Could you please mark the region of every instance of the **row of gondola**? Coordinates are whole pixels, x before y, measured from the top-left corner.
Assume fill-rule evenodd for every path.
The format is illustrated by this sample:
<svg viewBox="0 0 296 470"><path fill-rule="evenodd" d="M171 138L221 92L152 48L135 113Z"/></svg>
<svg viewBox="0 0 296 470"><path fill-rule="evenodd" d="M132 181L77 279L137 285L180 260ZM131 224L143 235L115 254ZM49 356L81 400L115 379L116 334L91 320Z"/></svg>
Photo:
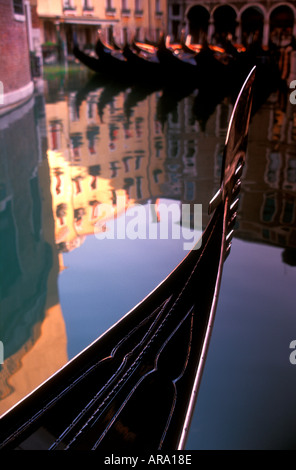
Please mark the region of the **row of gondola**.
<svg viewBox="0 0 296 470"><path fill-rule="evenodd" d="M91 56L86 54L80 49L75 40L74 49L74 56L92 70L96 72L106 74L113 77L118 77L122 80L126 79L144 83L147 82L163 81L168 82L173 80L175 84L178 79L192 81L195 85L199 85L205 75L205 65L207 69L206 76L220 75L226 68L225 60L228 63L231 56L225 50L212 46L202 47L198 45L190 46L178 44L168 46L163 35L157 46L145 43L134 41L130 44L126 43L121 49L119 46L104 43L99 36L95 48L95 52L96 56Z"/></svg>
<svg viewBox="0 0 296 470"><path fill-rule="evenodd" d="M169 44L163 35L157 45L153 45L146 42L133 41L120 47L113 42L107 45L99 35L93 55L87 54L80 48L74 38L73 54L78 60L92 71L108 79L121 84L135 85L153 90L162 88L170 92L184 96L197 88L203 96L212 97L211 101L218 102L226 96L236 97L249 70L255 65L257 70L254 97L255 102L263 103L270 93L278 88L280 78L277 64L273 59L272 55L262 49L255 47L248 50L227 43L224 48L206 44L202 45L197 44L187 45L182 43L176 44Z"/></svg>

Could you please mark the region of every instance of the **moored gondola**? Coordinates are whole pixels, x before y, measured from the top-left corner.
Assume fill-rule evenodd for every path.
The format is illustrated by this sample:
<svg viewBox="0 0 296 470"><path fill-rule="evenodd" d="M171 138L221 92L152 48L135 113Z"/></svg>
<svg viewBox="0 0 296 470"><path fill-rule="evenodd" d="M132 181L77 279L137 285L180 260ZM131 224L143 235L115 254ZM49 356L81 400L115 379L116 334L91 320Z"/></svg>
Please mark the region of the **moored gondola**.
<svg viewBox="0 0 296 470"><path fill-rule="evenodd" d="M197 86L198 82L199 74L203 74L203 70L201 70L197 67L197 63L195 58L195 54L187 53L182 50L181 46L178 48L170 48L166 46L165 36L160 41L157 50L157 56L162 67L162 73L166 75L168 82L172 82L176 85L179 80L183 83L188 83L189 81Z"/></svg>
<svg viewBox="0 0 296 470"><path fill-rule="evenodd" d="M1 417L0 449L51 449L129 451L137 452L184 449L205 361L216 310L224 261L229 253L237 209L240 178L245 159L255 69L248 76L235 104L227 133L220 189L210 203L211 219L202 236L202 243L193 248L180 264L154 291L110 329L42 385Z"/></svg>
<svg viewBox="0 0 296 470"><path fill-rule="evenodd" d="M134 44L131 46L126 44L123 49L123 54L134 73L135 79L144 83L152 83L161 82L163 77L161 65L156 53L148 50L142 50Z"/></svg>

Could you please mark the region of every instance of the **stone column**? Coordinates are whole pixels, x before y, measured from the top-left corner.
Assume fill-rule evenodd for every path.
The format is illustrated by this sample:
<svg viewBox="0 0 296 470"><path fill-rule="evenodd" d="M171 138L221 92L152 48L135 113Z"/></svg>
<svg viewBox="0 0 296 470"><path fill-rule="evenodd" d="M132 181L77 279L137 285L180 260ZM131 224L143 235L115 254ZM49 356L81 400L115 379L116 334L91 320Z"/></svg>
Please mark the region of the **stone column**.
<svg viewBox="0 0 296 470"><path fill-rule="evenodd" d="M208 34L208 41L210 45L212 42L212 38L215 31L214 19L212 17L209 19Z"/></svg>
<svg viewBox="0 0 296 470"><path fill-rule="evenodd" d="M240 44L242 43L242 29L241 18L237 18L237 25L235 31L235 38L234 38L237 43Z"/></svg>
<svg viewBox="0 0 296 470"><path fill-rule="evenodd" d="M264 21L263 31L262 46L268 46L269 42L270 27L269 20L268 18L265 18Z"/></svg>

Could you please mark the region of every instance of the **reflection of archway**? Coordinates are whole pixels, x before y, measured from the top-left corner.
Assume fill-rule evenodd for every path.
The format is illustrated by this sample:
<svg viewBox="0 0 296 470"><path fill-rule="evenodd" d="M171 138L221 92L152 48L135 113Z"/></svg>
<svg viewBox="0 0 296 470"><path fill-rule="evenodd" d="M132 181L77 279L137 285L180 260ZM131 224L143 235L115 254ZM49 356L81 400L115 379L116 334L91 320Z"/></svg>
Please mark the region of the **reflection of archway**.
<svg viewBox="0 0 296 470"><path fill-rule="evenodd" d="M241 18L241 23L242 43L246 46L253 42L254 40L262 43L263 32L264 24L264 16L262 11L256 6L252 6L254 7L249 7L242 13Z"/></svg>
<svg viewBox="0 0 296 470"><path fill-rule="evenodd" d="M295 19L294 13L291 7L287 5L280 5L272 10L270 17L270 37L272 41L278 45L287 43L291 41L293 32L293 27Z"/></svg>
<svg viewBox="0 0 296 470"><path fill-rule="evenodd" d="M237 14L234 8L229 5L224 5L216 8L213 14L215 32L216 40L223 43L226 38L231 35L234 39L237 25Z"/></svg>
<svg viewBox="0 0 296 470"><path fill-rule="evenodd" d="M191 7L187 15L188 20L189 24L189 33L192 37L193 43L198 43L202 42L203 38L206 37L207 32L208 28L209 20L210 15L207 9L202 6L199 5Z"/></svg>

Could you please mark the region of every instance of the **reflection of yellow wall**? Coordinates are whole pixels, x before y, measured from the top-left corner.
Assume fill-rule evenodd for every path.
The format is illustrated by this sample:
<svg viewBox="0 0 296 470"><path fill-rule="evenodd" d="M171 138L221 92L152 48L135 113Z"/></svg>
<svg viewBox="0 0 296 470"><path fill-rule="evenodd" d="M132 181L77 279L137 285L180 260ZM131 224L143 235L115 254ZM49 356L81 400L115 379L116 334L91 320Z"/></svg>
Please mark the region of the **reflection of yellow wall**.
<svg viewBox="0 0 296 470"><path fill-rule="evenodd" d="M41 325L35 327L41 330L37 341L31 345L25 344L23 348L18 351L12 356L5 360L1 373L0 392L0 415L4 413L58 370L68 361L67 350L67 339L65 325L61 309L59 303L46 311L45 318Z"/></svg>
<svg viewBox="0 0 296 470"><path fill-rule="evenodd" d="M124 105L127 93L121 93L99 113L98 104L103 96L104 88L90 93L77 110L75 95L70 95L68 101L46 105L48 141L49 146L48 155L51 178L51 190L55 223L56 244L64 244L63 251L75 248L83 241L85 236L94 233L94 225L105 216L100 211L100 204L108 204L116 209L119 197L126 197L126 207L121 209L125 210L135 203L144 202L151 198L157 198L162 194L161 189L164 182L164 170L165 150L164 139L154 118L154 111L156 104L154 95L137 105L128 119L124 114Z"/></svg>

